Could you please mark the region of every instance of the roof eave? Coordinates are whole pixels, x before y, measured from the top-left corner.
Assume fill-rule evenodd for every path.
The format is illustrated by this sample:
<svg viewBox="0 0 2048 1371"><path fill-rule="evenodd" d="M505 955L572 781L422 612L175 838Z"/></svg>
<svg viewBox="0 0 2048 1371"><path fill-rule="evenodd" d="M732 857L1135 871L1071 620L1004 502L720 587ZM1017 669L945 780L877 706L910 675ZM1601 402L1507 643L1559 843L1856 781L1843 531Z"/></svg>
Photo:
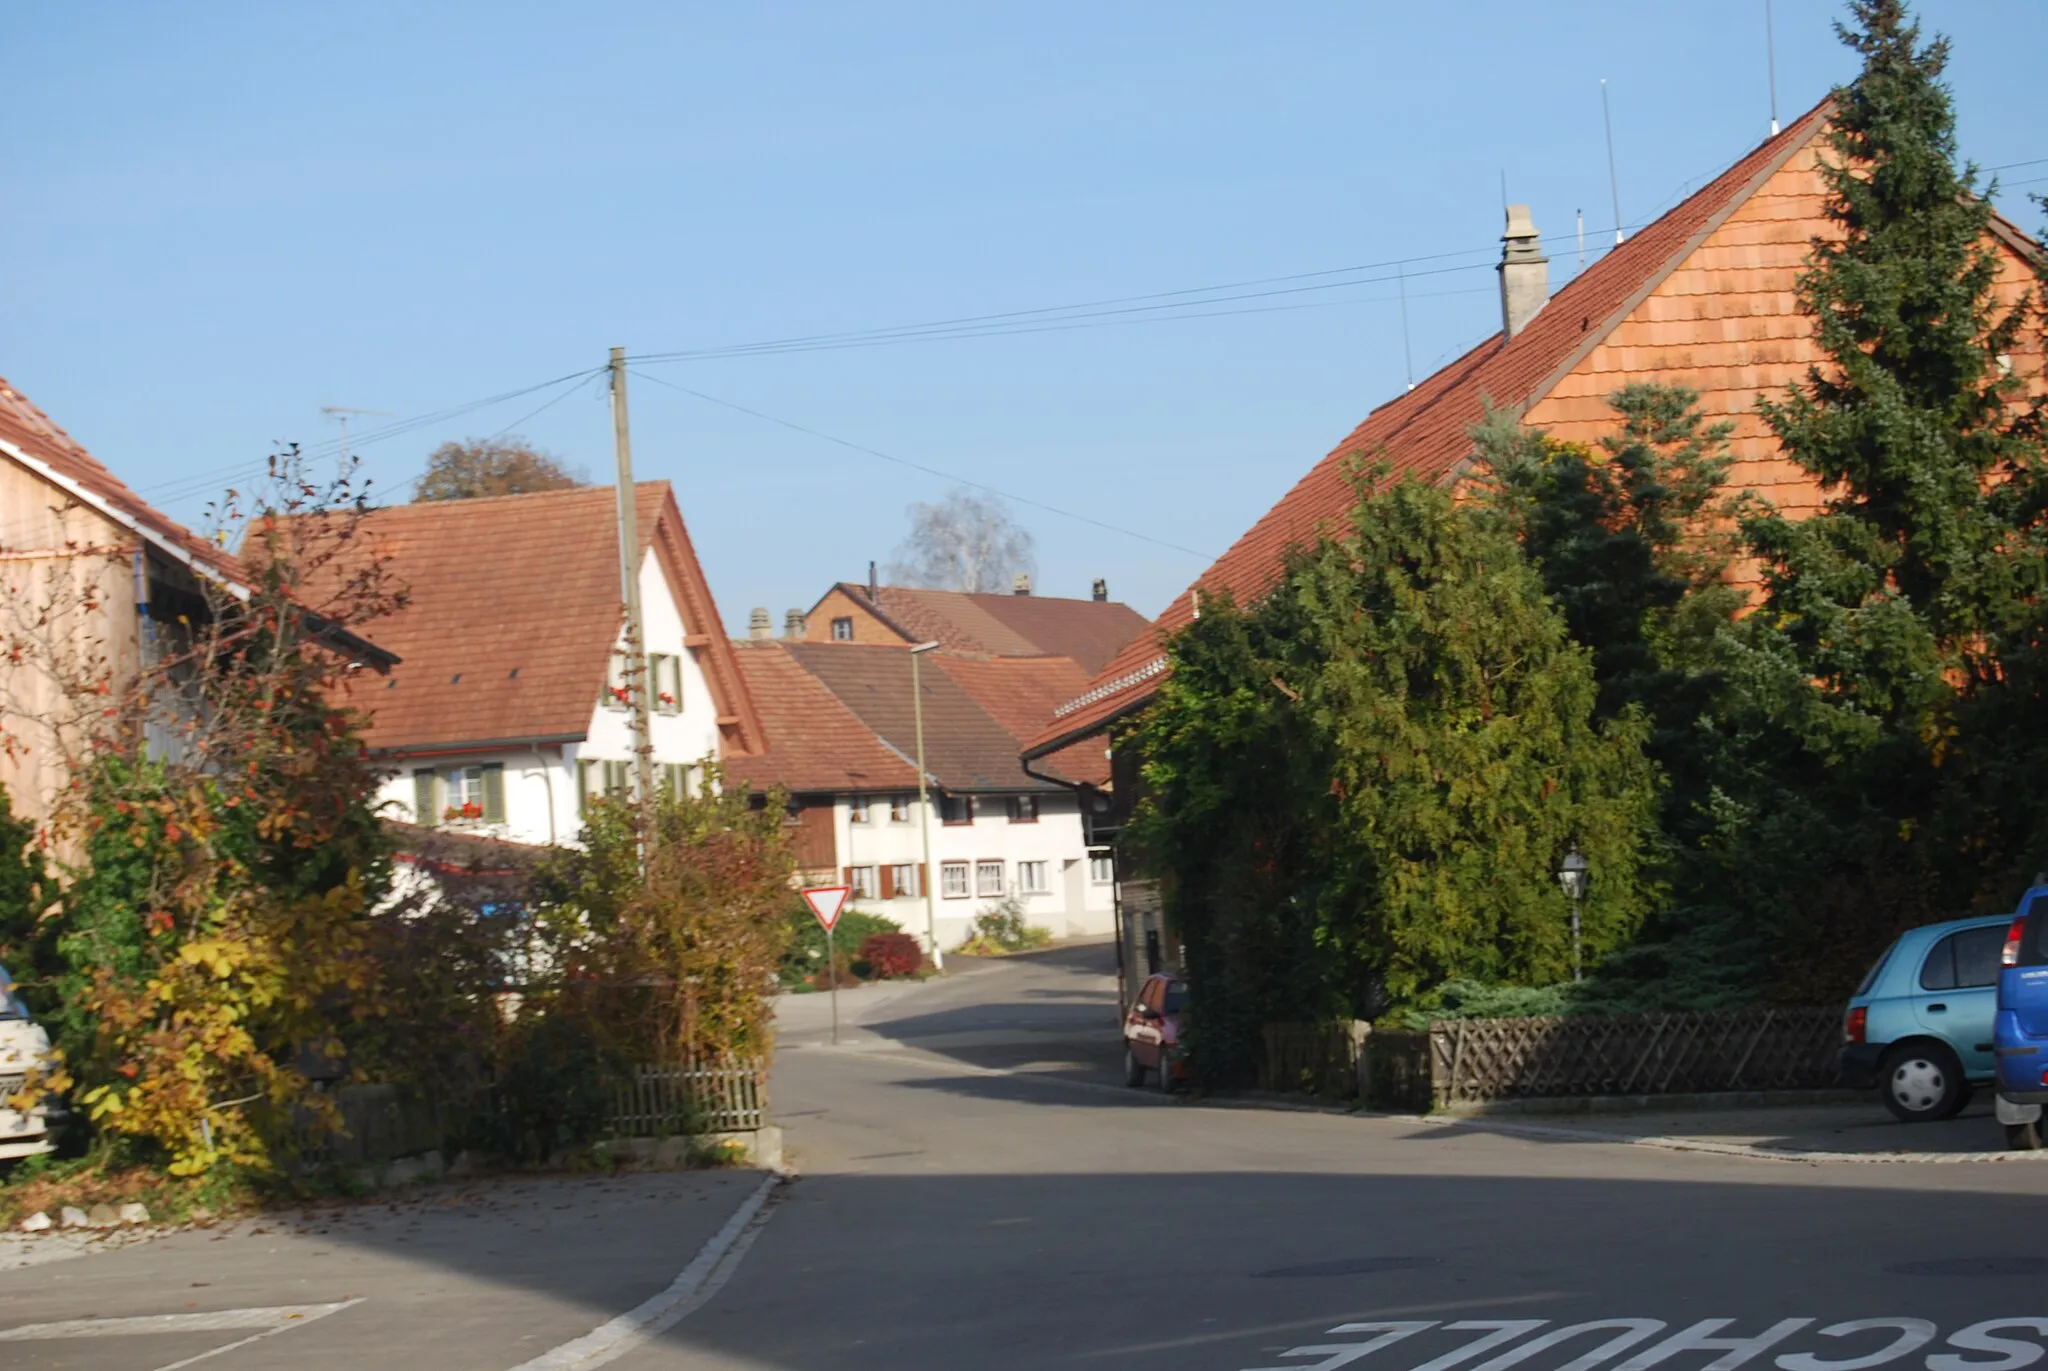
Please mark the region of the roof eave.
<svg viewBox="0 0 2048 1371"><path fill-rule="evenodd" d="M251 594L250 588L224 574L220 568L208 565L184 547L114 506L103 497L7 440L0 438L0 451L116 524L130 531L153 547L180 562L193 572L221 586L237 599L247 601Z"/></svg>

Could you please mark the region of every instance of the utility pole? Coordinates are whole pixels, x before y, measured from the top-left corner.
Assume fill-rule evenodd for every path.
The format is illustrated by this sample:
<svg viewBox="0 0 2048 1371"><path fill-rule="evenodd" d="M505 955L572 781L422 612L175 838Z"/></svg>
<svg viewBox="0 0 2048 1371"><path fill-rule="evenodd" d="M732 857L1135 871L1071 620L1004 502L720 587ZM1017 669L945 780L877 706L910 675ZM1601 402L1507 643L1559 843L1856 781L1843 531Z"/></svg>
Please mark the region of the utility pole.
<svg viewBox="0 0 2048 1371"><path fill-rule="evenodd" d="M927 934L930 952L935 970L943 971L943 954L936 932L935 909L930 837L928 783L925 763L920 664L924 654L938 647L940 643L933 641L914 646L911 650L912 677L919 811L922 833L923 867L921 871L927 921Z"/></svg>
<svg viewBox="0 0 2048 1371"><path fill-rule="evenodd" d="M611 347L609 357L610 391L615 440L617 515L622 591L626 615L626 659L621 676L629 697L636 766L637 803L641 814L643 845L647 840L654 796L651 719L646 677L648 669L644 622L638 583L641 542L637 519L637 498L632 469L627 401L625 353L622 347Z"/></svg>

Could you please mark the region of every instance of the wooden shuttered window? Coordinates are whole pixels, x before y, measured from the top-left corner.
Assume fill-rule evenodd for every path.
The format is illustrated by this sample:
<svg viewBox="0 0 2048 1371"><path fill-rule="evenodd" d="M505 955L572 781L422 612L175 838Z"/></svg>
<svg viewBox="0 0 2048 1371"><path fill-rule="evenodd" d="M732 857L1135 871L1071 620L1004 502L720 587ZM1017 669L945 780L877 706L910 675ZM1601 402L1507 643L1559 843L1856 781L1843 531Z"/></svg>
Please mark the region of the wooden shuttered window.
<svg viewBox="0 0 2048 1371"><path fill-rule="evenodd" d="M488 824L503 824L506 820L506 812L504 782L504 769L502 764L494 763L482 767L482 797L483 821Z"/></svg>
<svg viewBox="0 0 2048 1371"><path fill-rule="evenodd" d="M413 771L415 822L423 826L433 826L442 819L442 807L439 801L439 778L436 772L430 769L421 769Z"/></svg>
<svg viewBox="0 0 2048 1371"><path fill-rule="evenodd" d="M879 879L880 883L879 898L885 900L893 899L897 893L895 880L896 868L892 865L882 865L879 870Z"/></svg>

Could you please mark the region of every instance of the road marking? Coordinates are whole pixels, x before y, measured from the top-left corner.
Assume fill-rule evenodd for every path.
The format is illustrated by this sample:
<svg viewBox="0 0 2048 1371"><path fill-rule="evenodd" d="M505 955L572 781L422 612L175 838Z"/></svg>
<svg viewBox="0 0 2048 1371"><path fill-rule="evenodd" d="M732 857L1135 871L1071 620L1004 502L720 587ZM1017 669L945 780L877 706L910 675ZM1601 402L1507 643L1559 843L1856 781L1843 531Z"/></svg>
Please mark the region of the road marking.
<svg viewBox="0 0 2048 1371"><path fill-rule="evenodd" d="M20 1326L0 1331L0 1342L154 1336L254 1329L252 1334L159 1367L154 1371L180 1371L195 1364L313 1322L362 1302L354 1299L334 1303L239 1309L187 1314L78 1319Z"/></svg>
<svg viewBox="0 0 2048 1371"><path fill-rule="evenodd" d="M1848 1355L1823 1356L1813 1352L1781 1352L1768 1362L1779 1371L1863 1371L1889 1363L1905 1363L1940 1334L1934 1322L1912 1318L1868 1318L1816 1327L1813 1317L1779 1318L1755 1334L1727 1334L1736 1319L1710 1318L1693 1321L1613 1367L1611 1371L1647 1371L1682 1354L1721 1353L1700 1371L1732 1371L1808 1334L1837 1340L1875 1332L1892 1335L1872 1350L1851 1350ZM1399 1321L1341 1324L1327 1330L1329 1336L1371 1333L1379 1336L1356 1342L1306 1344L1279 1352L1281 1359L1315 1358L1285 1366L1249 1368L1245 1371L1336 1371L1398 1342L1432 1330L1451 1333L1491 1330L1486 1335L1416 1367L1413 1371L1444 1371L1549 1324L1548 1320L1499 1320L1449 1323ZM1918 1362L1927 1371L2021 1371L2048 1356L2048 1317L1986 1319L1951 1332L1944 1345L1963 1352L1996 1354L1991 1357L1964 1357L1953 1351L1930 1353ZM1658 1319L1622 1318L1566 1324L1482 1363L1475 1371L1501 1371L1588 1334L1612 1334L1556 1371L1593 1371L1668 1329L1669 1325Z"/></svg>
<svg viewBox="0 0 2048 1371"><path fill-rule="evenodd" d="M783 1178L772 1174L758 1187L665 1290L584 1335L516 1366L511 1371L584 1371L605 1364L646 1343L708 1302L726 1284L773 1211L766 1205Z"/></svg>
<svg viewBox="0 0 2048 1371"><path fill-rule="evenodd" d="M111 1318L89 1318L28 1325L0 1330L0 1342L154 1335L281 1328L316 1320L360 1302L352 1300L337 1303L237 1309L199 1313Z"/></svg>

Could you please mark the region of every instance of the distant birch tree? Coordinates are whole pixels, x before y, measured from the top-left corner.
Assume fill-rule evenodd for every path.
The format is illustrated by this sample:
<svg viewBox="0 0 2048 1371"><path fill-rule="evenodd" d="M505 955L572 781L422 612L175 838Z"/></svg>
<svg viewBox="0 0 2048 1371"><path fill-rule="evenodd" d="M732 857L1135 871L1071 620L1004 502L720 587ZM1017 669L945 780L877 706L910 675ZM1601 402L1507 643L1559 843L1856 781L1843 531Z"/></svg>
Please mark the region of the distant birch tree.
<svg viewBox="0 0 2048 1371"><path fill-rule="evenodd" d="M897 584L974 593L1009 592L1017 575L1035 572L1033 536L1015 522L1001 498L978 495L958 487L937 503L914 502L908 509L912 527L887 570L890 580Z"/></svg>

